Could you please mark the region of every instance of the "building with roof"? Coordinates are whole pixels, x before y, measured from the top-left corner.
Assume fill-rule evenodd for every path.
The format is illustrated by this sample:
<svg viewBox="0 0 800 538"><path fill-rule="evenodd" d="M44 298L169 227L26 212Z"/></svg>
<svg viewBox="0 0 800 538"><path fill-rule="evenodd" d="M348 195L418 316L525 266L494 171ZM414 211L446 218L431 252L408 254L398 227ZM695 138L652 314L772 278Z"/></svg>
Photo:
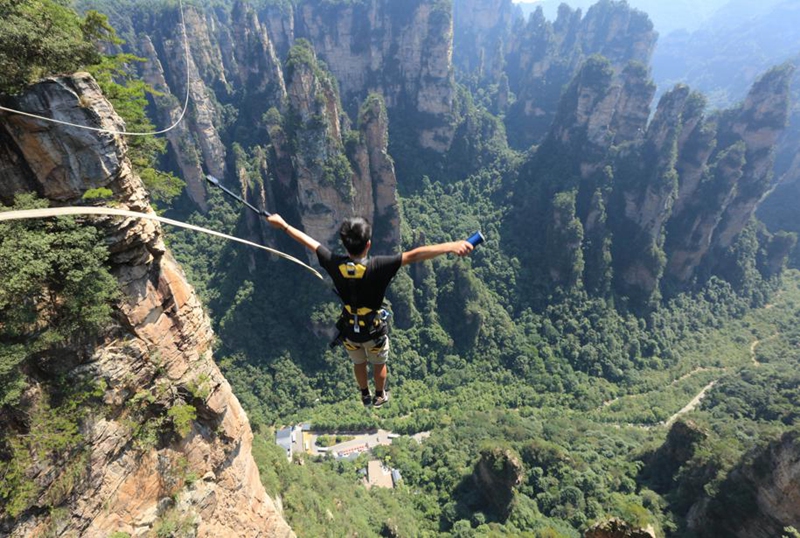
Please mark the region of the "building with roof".
<svg viewBox="0 0 800 538"><path fill-rule="evenodd" d="M292 454L293 450L292 443L292 428L290 427L280 429L276 433L276 443L285 450L287 458L290 462L292 459Z"/></svg>

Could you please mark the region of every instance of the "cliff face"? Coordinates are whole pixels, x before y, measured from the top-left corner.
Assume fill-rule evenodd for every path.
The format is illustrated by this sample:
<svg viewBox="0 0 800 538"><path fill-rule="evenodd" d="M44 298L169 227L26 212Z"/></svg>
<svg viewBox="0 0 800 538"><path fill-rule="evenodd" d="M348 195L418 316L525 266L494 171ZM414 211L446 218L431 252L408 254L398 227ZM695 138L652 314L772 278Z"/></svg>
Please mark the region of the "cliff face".
<svg viewBox="0 0 800 538"><path fill-rule="evenodd" d="M521 24L521 10L515 6L511 0L454 0L453 5L454 31L454 52L453 59L455 67L462 72L472 74L480 81L497 82L504 72L506 50L513 40L511 32L515 24Z"/></svg>
<svg viewBox="0 0 800 538"><path fill-rule="evenodd" d="M453 134L451 119L454 94L454 83L452 69L452 49L453 27L450 1L437 0L416 0L400 3L389 0L370 0L362 2L318 5L310 2L301 3L294 11L293 35L285 39L291 42L298 38L307 38L338 81L345 109L353 114L369 93L376 92L382 95L389 110L416 115L413 124L420 146L442 152L449 148Z"/></svg>
<svg viewBox="0 0 800 538"><path fill-rule="evenodd" d="M577 225L559 209L549 227L545 255L553 282L561 283L582 280L593 290L604 290L611 275L606 264L608 244L613 258L613 287L641 305L657 297L662 277L682 288L704 267L712 272L725 265L729 248L748 223L761 199L769 189L774 148L787 119L791 67L774 68L757 81L743 105L706 118L703 97L680 85L663 96L649 126L647 120L654 89L643 66L630 64L618 75L609 61L591 57L565 90L550 131L531 162L530 172L541 182L539 196L552 201L558 191L576 191L576 215L582 228L583 259L576 258L574 241L564 240ZM569 270L584 272L576 278L564 279L564 270L553 271L553 261L570 259ZM534 210L552 213L546 206Z"/></svg>
<svg viewBox="0 0 800 538"><path fill-rule="evenodd" d="M524 476L524 468L519 456L507 449L496 448L482 451L480 458L474 467L472 477L475 487L482 495L489 507L503 519L509 515L515 489L522 483Z"/></svg>
<svg viewBox="0 0 800 538"><path fill-rule="evenodd" d="M782 535L786 526L800 527L800 491L797 486L800 476L800 444L797 433L790 432L753 455L752 461L742 464L732 472L720 488L720 494L714 499L704 498L693 506L688 516L689 527L701 537L726 536L745 538L766 538ZM734 506L741 508L737 510L730 510Z"/></svg>
<svg viewBox="0 0 800 538"><path fill-rule="evenodd" d="M202 211L206 209L206 172L238 185L250 201L300 220L305 231L330 243L340 219L357 214L371 218L376 226L376 243L391 249L399 243L395 167L387 152L389 113L410 125L422 147L445 151L452 141L451 113L453 97L453 78L451 66L452 19L448 2L418 1L402 8L385 0L337 4L302 3L256 8L239 0L231 6L205 10L185 9L190 55L186 65L178 10L162 6L154 10L133 10L128 18L113 22L121 27L131 27L139 36L132 51L148 60L140 67L143 78L163 95L153 97L160 125L170 125L179 117L189 73L190 106L185 120L168 133L170 162L187 182L188 195ZM249 232L254 239L270 241L271 234L263 234L263 224L250 219ZM297 55L290 52L297 44L311 60L297 62Z"/></svg>
<svg viewBox="0 0 800 538"><path fill-rule="evenodd" d="M376 224L375 244L381 248L394 248L399 242L399 215L396 193L396 180L393 164L387 152L388 140L388 119L383 99L378 95L371 95L362 106L357 127L351 130L348 118L341 109L340 100L334 79L318 62L309 42L301 40L290 50L287 65L288 108L282 121L275 120L270 126L270 137L274 141L272 149L280 169L281 199L287 208L296 208L305 231L322 242L335 245L339 223L345 218L356 215L364 216Z"/></svg>
<svg viewBox="0 0 800 538"><path fill-rule="evenodd" d="M154 11L133 11L127 21L111 21L121 27L131 26L139 37L130 50L148 60L141 70L144 79L165 95L153 98L162 124L171 124L178 116L186 91L187 70L190 77L190 105L186 122L169 133L170 146L192 201L205 210L204 171L225 177L231 149L223 140L230 139L249 144L266 142L262 115L273 106L284 113L288 101L281 59L298 39L307 39L336 80L345 112L355 119L362 101L372 92L381 94L389 111L407 122L422 147L441 152L448 150L453 136L452 115L454 88L452 65L452 18L449 1L419 0L399 6L386 0L363 2L321 5L307 2L282 7L268 6L256 12L250 4L238 0L232 7L200 11L190 7L185 11L190 53L189 61L186 65L178 10L162 7Z"/></svg>
<svg viewBox="0 0 800 538"><path fill-rule="evenodd" d="M647 64L654 48L657 35L646 14L633 9L625 2L601 1L591 7L583 18L580 10L573 11L564 4L559 8L558 17L553 23L546 20L541 9L533 13L526 24L517 21L508 37L505 58L510 90L517 95L517 100L512 106L507 117L510 143L519 147L525 147L538 142L545 136L553 120L553 114L557 109L563 87L567 85L588 57L597 54L608 59L617 74L631 62Z"/></svg>
<svg viewBox="0 0 800 538"><path fill-rule="evenodd" d="M266 495L250 451L253 436L245 413L212 359L210 324L191 286L164 245L160 226L150 221L101 219L99 223L111 254L110 262L123 294L103 344L91 352L89 359L66 372L67 378L88 376L104 385L103 412L82 424L88 449L85 479L73 487L61 506L67 513L55 521L46 510L28 510L7 530L11 536L36 536L53 529L60 536L105 537L118 530L136 536L148 534L164 519L176 519L199 536L294 536L271 499ZM0 126L0 192L6 201L18 192L33 190L59 204L74 204L90 188L108 187L121 208L152 214L145 190L126 157L126 145L121 138L4 114ZM81 124L119 130L123 125L90 76L82 74L72 77L46 80L12 103L15 108ZM172 431L165 425L154 430L155 440L149 443L137 436L143 427L168 423L169 411L192 405L197 413L184 432ZM36 465L30 476L46 489L57 479L59 470Z"/></svg>
<svg viewBox="0 0 800 538"><path fill-rule="evenodd" d="M193 8L185 9L186 28L190 53L187 65L179 14L175 9L147 12L133 18L134 27L142 36L133 52L147 59L141 70L142 78L163 95L154 98L161 125L171 125L179 117L186 93L187 73L189 82L189 107L185 120L167 135L177 166L186 182L188 195L201 209L206 210L204 171L221 178L227 173L226 157L230 149L223 143L221 133L225 123L222 106L231 102L245 84L248 89L247 98L236 104L249 112L266 111L269 106L281 107L286 98L282 69L266 30L251 7L238 1L230 12L219 10L198 11ZM252 116L247 121L252 129Z"/></svg>
<svg viewBox="0 0 800 538"><path fill-rule="evenodd" d="M778 139L788 120L789 84L795 69L785 66L770 71L755 83L743 105L708 120L689 120L690 133L681 147L677 169L685 172L680 179L678 206L668 229L668 276L683 283L694 275L701 260L708 256L712 265L724 259L724 253L743 229L770 188L775 149ZM705 169L703 180L696 182L698 171Z"/></svg>

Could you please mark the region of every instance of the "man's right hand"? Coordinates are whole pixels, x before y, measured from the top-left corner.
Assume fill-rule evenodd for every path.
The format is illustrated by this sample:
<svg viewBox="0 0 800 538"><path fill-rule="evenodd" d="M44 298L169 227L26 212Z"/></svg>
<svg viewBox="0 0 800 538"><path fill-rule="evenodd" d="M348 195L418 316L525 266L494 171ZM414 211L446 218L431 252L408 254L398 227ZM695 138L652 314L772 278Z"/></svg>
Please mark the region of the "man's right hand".
<svg viewBox="0 0 800 538"><path fill-rule="evenodd" d="M274 227L281 230L285 230L289 226L282 217L278 214L273 214L265 219Z"/></svg>
<svg viewBox="0 0 800 538"><path fill-rule="evenodd" d="M316 252L320 244L318 241L296 228L289 226L279 214L273 214L265 218L273 227L287 232L288 236L290 237L312 251Z"/></svg>

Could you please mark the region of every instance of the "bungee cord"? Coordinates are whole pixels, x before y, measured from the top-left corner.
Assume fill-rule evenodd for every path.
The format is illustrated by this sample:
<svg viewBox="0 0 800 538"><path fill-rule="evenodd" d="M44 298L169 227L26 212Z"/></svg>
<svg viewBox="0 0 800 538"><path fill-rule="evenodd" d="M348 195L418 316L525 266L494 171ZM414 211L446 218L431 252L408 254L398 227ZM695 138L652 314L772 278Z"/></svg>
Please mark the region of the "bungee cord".
<svg viewBox="0 0 800 538"><path fill-rule="evenodd" d="M133 132L87 126L44 116L6 107L0 105L0 110L14 114L28 117L48 122L91 131L115 135L134 136L151 136L164 134L172 130L180 124L187 112L190 94L189 88L191 80L189 66L189 49L184 14L183 1L179 0L180 6L180 11L181 25L183 37L186 68L186 93L182 111L177 120L170 126L161 130L149 132Z"/></svg>
<svg viewBox="0 0 800 538"><path fill-rule="evenodd" d="M46 208L0 212L0 222L5 221L36 219L61 216L82 215L99 215L116 216L150 220L222 238L267 251L301 266L323 281L323 276L313 268L296 258L275 249L233 236L216 231L152 214L143 213L113 208L101 207L62 207L60 208Z"/></svg>

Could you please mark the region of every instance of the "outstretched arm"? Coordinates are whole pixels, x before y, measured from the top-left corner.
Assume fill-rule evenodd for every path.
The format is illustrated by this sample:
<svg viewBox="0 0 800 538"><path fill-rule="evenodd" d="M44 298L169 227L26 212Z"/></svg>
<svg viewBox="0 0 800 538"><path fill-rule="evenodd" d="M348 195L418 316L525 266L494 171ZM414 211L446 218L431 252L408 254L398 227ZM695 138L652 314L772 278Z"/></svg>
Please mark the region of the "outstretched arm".
<svg viewBox="0 0 800 538"><path fill-rule="evenodd" d="M303 245L307 248L315 252L320 245L318 241L301 231L287 224L281 216L277 214L273 214L266 219L275 228L285 231L290 237Z"/></svg>
<svg viewBox="0 0 800 538"><path fill-rule="evenodd" d="M402 254L402 265L418 262L431 259L447 253L453 253L462 257L470 254L473 249L473 245L466 241L451 242L425 246L415 248Z"/></svg>

